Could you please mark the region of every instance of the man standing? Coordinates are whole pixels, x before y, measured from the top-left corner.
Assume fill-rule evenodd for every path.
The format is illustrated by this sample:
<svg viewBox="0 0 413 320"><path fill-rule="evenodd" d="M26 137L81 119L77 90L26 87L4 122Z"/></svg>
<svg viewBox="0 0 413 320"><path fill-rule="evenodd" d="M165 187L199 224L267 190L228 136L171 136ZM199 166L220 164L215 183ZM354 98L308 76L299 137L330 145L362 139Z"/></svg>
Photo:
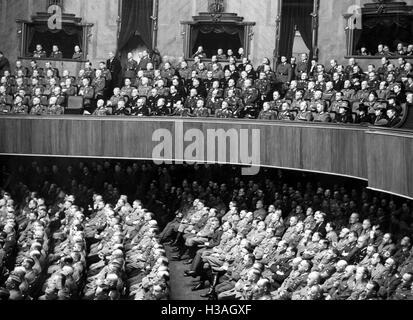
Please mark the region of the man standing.
<svg viewBox="0 0 413 320"><path fill-rule="evenodd" d="M109 58L106 63L106 68L110 71L112 80L109 85L110 89L109 91L112 92L114 88L120 86L120 73L122 72L122 68L121 63L118 57L117 58L113 52L109 52Z"/></svg>
<svg viewBox="0 0 413 320"><path fill-rule="evenodd" d="M296 79L301 79L301 75L308 72L308 55L305 53L304 52L301 56L301 61L299 62L298 63L295 69L295 73Z"/></svg>
<svg viewBox="0 0 413 320"><path fill-rule="evenodd" d="M282 84L284 86L292 80L292 69L290 64L288 63L287 62L287 57L283 56L281 58L281 63L277 66L276 73L278 82Z"/></svg>

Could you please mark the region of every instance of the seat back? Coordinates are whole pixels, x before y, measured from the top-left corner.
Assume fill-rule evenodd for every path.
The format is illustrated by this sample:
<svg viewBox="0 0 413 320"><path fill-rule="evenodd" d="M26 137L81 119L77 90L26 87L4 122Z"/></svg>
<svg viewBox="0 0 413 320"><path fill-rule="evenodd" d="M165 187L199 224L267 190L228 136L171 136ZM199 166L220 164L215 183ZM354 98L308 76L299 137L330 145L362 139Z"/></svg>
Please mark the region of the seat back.
<svg viewBox="0 0 413 320"><path fill-rule="evenodd" d="M67 103L67 107L65 111L66 114L82 114L83 112L84 104L84 100L82 96L69 96L68 99Z"/></svg>
<svg viewBox="0 0 413 320"><path fill-rule="evenodd" d="M407 119L408 115L408 110L406 102L405 104L404 102L401 106L402 111L400 115L401 121L393 128L402 128L404 125Z"/></svg>

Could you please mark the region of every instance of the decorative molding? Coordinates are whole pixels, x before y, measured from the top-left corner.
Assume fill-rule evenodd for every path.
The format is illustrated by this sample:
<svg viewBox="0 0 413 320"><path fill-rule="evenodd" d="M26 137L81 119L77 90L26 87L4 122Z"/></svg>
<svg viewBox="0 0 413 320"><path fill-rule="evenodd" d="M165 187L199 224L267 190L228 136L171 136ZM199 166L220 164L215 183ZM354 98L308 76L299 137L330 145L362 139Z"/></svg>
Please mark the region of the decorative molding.
<svg viewBox="0 0 413 320"><path fill-rule="evenodd" d="M225 4L224 0L209 0L208 3L208 12L214 15L222 13L225 11Z"/></svg>
<svg viewBox="0 0 413 320"><path fill-rule="evenodd" d="M157 47L158 37L158 33L159 13L159 0L154 0L153 5L153 14L150 18L152 21L153 36L152 37L152 49L154 49Z"/></svg>

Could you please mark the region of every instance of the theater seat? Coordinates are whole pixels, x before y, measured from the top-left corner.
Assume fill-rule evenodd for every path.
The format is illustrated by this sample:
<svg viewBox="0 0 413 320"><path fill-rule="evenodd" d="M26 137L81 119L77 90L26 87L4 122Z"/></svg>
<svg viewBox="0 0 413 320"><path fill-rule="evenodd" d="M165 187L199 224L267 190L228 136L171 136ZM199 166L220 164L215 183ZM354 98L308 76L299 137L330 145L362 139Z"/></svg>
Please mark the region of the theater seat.
<svg viewBox="0 0 413 320"><path fill-rule="evenodd" d="M406 103L403 103L401 106L402 111L401 112L400 117L401 121L393 128L402 128L406 121L408 116L408 112Z"/></svg>
<svg viewBox="0 0 413 320"><path fill-rule="evenodd" d="M65 114L83 114L84 102L84 100L82 96L69 96L68 99L67 103L67 107L65 110Z"/></svg>
<svg viewBox="0 0 413 320"><path fill-rule="evenodd" d="M42 95L41 98L41 104L44 105L48 105L48 96Z"/></svg>

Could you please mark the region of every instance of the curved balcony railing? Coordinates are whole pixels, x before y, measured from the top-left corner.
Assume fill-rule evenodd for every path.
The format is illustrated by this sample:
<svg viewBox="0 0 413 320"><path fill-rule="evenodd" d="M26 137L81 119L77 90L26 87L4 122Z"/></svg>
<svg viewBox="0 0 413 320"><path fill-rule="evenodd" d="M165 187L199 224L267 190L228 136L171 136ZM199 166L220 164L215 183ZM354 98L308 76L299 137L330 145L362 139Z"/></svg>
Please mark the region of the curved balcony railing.
<svg viewBox="0 0 413 320"><path fill-rule="evenodd" d="M174 162L224 163L240 165L247 167L266 167L291 169L351 177L368 181L369 188L413 199L413 131L346 125L268 121L204 119L194 118L148 118L106 117L102 118L66 115L49 117L15 116L0 117L0 155L44 156L152 160L169 163ZM245 173L254 173L253 169Z"/></svg>

